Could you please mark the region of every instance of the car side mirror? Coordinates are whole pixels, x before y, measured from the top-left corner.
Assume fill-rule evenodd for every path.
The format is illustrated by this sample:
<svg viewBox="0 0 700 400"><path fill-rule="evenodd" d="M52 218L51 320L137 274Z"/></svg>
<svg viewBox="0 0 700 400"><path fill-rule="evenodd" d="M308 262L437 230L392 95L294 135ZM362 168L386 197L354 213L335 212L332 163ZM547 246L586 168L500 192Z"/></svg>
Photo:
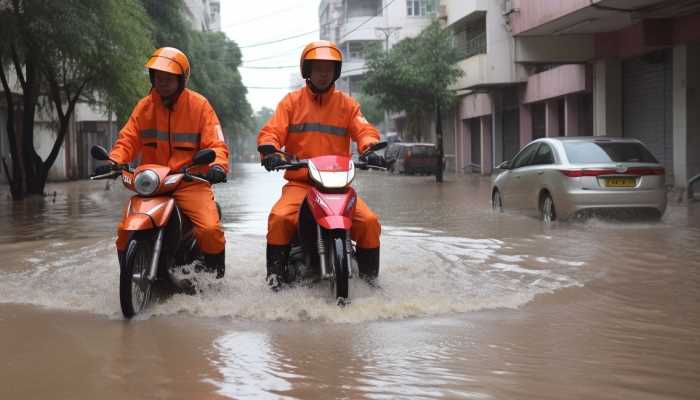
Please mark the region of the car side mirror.
<svg viewBox="0 0 700 400"><path fill-rule="evenodd" d="M511 169L510 162L511 161L503 161L503 162L499 164L496 168L498 169L507 170Z"/></svg>
<svg viewBox="0 0 700 400"><path fill-rule="evenodd" d="M105 161L109 159L109 156L107 151L104 147L97 145L93 145L90 150L91 154L92 157L97 160Z"/></svg>
<svg viewBox="0 0 700 400"><path fill-rule="evenodd" d="M192 163L198 165L209 164L215 160L215 154L214 150L210 149L202 149L197 152L193 158Z"/></svg>

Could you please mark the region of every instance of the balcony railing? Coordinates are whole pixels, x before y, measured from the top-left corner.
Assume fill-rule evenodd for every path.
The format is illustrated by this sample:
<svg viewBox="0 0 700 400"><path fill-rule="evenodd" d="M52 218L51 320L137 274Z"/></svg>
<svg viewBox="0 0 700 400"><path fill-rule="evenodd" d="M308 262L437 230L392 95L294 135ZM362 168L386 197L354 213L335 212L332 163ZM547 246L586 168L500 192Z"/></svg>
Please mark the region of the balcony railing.
<svg viewBox="0 0 700 400"><path fill-rule="evenodd" d="M464 41L456 40L454 42L454 46L460 53L462 59L469 58L478 54L486 53L486 31L474 36L469 39Z"/></svg>

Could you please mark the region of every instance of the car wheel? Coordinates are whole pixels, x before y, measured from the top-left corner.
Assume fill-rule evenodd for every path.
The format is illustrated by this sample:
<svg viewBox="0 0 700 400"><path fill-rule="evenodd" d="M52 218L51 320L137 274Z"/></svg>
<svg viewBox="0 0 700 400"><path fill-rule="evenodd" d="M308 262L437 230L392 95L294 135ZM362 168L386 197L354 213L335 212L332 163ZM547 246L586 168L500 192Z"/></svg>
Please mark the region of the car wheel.
<svg viewBox="0 0 700 400"><path fill-rule="evenodd" d="M499 191L495 189L492 195L492 208L494 211L503 212L503 209L501 196Z"/></svg>
<svg viewBox="0 0 700 400"><path fill-rule="evenodd" d="M546 224L550 223L556 219L556 215L555 206L550 194L546 193L542 195L540 206L540 214L542 221Z"/></svg>

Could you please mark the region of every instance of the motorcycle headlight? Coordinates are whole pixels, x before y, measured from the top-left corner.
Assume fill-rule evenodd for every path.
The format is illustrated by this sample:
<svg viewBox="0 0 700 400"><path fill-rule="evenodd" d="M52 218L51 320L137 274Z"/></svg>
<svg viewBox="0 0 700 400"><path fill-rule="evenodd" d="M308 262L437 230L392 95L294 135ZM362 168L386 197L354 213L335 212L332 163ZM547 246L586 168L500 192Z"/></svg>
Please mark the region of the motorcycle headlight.
<svg viewBox="0 0 700 400"><path fill-rule="evenodd" d="M142 195L147 196L153 194L157 190L160 185L159 178L158 174L152 170L146 170L139 173L135 178L134 185L136 192Z"/></svg>

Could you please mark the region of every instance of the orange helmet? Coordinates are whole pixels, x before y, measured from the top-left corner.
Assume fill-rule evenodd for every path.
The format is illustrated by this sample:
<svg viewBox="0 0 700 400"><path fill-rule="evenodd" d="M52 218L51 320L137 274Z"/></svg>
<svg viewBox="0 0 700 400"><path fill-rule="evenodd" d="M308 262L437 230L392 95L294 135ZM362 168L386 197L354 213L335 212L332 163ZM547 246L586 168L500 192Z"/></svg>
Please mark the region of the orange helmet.
<svg viewBox="0 0 700 400"><path fill-rule="evenodd" d="M185 84L189 77L190 73L190 66L187 56L181 51L172 47L164 47L155 50L149 57L145 65L145 67L149 69L149 73L152 85L154 82L154 70L164 71L172 74L179 75L180 79L180 90L184 89Z"/></svg>
<svg viewBox="0 0 700 400"><path fill-rule="evenodd" d="M300 66L302 77L307 80L310 76L311 70L309 61L320 60L328 60L336 62L336 66L333 81L337 80L340 76L342 65L342 53L337 47L335 43L329 41L321 40L309 43L302 52L300 60Z"/></svg>

